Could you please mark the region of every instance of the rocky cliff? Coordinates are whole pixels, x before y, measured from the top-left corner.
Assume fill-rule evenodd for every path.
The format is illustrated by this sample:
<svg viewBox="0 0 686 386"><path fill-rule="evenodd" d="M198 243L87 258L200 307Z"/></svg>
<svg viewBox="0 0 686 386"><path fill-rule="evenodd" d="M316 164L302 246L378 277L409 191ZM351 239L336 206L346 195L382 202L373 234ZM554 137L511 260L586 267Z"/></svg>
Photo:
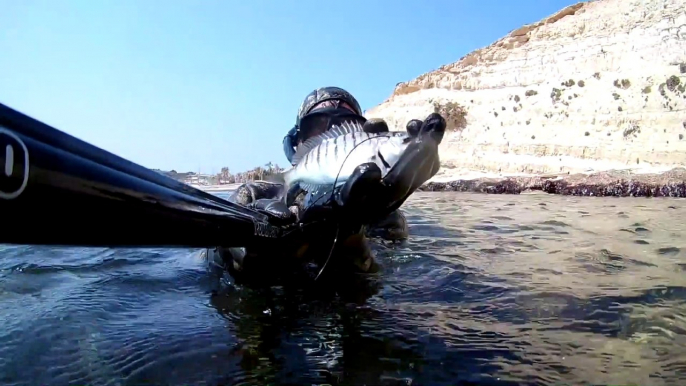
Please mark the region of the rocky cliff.
<svg viewBox="0 0 686 386"><path fill-rule="evenodd" d="M664 170L686 165L686 2L677 0L598 0L576 4L534 24L523 26L487 47L471 52L458 61L398 85L389 99L366 112L367 117L385 118L392 130L402 130L410 119L424 117L433 111L440 111L448 118L450 131L441 146L442 170L436 179L453 180L475 172L497 175L578 173L621 169Z"/></svg>

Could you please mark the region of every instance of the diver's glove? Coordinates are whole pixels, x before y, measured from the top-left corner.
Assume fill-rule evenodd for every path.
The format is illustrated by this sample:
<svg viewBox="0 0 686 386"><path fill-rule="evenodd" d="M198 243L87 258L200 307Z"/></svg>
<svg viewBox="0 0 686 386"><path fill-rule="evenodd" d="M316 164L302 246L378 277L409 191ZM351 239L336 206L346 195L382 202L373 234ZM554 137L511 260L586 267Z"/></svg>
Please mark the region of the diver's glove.
<svg viewBox="0 0 686 386"><path fill-rule="evenodd" d="M414 138L408 149L385 177L375 163L366 163L358 166L348 180L338 192L336 196L336 202L344 216L366 223L376 221L383 218L400 207L409 196L425 182L438 172L440 165L438 153L438 145L442 140L446 125L445 119L439 113L432 113L424 121L412 120L407 125L407 131Z"/></svg>
<svg viewBox="0 0 686 386"><path fill-rule="evenodd" d="M383 119L379 118L369 118L363 125L363 130L368 133L372 133L376 134L377 133L388 132L389 130L387 123Z"/></svg>
<svg viewBox="0 0 686 386"><path fill-rule="evenodd" d="M283 225L295 222L297 218L296 214L290 211L283 202L283 200L278 198L280 193L283 189L283 185L271 182L263 181L251 181L241 185L228 197L230 201L265 214L269 217L269 221L275 225Z"/></svg>
<svg viewBox="0 0 686 386"><path fill-rule="evenodd" d="M413 136L417 136L419 133L424 122L424 121L417 119L413 119L408 122L406 126L406 129L409 134Z"/></svg>
<svg viewBox="0 0 686 386"><path fill-rule="evenodd" d="M297 215L289 209L282 199L272 199L262 198L264 199L259 199L249 204L247 207L268 215L272 224L276 225L287 225L293 223L297 220Z"/></svg>

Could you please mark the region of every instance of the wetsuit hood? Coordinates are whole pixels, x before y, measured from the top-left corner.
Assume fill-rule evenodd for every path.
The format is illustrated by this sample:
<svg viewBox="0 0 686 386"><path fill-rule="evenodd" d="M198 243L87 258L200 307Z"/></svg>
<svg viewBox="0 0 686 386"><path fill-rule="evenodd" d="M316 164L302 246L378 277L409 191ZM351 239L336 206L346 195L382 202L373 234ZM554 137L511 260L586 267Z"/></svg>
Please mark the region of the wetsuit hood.
<svg viewBox="0 0 686 386"><path fill-rule="evenodd" d="M347 91L338 87L323 87L312 91L305 98L299 107L296 119L296 126L300 125L302 119L310 113L311 113L314 107L326 101L336 101L337 103L336 107L344 103L355 112L354 113L360 116L364 116L362 110L357 100Z"/></svg>
<svg viewBox="0 0 686 386"><path fill-rule="evenodd" d="M366 121L359 103L348 91L339 87L328 86L316 89L311 92L305 97L298 110L295 125L284 138L283 143L284 152L290 163L293 156L298 142L329 129L331 125L341 120L355 120L363 123Z"/></svg>

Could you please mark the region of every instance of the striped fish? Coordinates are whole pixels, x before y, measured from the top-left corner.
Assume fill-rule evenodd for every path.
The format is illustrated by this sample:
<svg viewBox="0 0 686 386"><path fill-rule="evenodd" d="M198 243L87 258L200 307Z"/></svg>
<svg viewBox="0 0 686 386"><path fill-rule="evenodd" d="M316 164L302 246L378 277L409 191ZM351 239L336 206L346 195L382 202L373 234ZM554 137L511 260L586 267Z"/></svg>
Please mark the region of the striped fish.
<svg viewBox="0 0 686 386"><path fill-rule="evenodd" d="M299 145L293 158L294 166L282 174L286 193L293 184L299 183L301 188L310 192L322 187L340 186L345 183L352 174L356 167L364 163L373 162L379 167L384 176L395 164L406 149L412 138L407 132L365 133L360 123L345 122L339 126L335 126L328 131L310 139Z"/></svg>

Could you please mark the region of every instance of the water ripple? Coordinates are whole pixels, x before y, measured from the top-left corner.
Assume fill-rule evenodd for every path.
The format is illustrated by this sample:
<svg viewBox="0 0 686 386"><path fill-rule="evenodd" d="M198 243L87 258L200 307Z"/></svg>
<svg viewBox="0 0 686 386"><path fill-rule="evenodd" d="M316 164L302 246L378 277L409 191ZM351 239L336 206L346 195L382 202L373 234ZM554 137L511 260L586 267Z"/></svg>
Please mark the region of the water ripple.
<svg viewBox="0 0 686 386"><path fill-rule="evenodd" d="M8 385L48 384L53 385L216 384L249 385L275 384L480 385L618 384L681 385L686 375L686 263L683 252L686 229L683 200L561 197L537 194L506 196L429 192L414 195L404 208L412 237L403 243L378 243L374 247L383 269L380 275L356 278L336 296L277 287L259 291L230 285L214 296L212 279L196 250L76 248L0 246L0 314L4 328L0 332L0 383Z"/></svg>

